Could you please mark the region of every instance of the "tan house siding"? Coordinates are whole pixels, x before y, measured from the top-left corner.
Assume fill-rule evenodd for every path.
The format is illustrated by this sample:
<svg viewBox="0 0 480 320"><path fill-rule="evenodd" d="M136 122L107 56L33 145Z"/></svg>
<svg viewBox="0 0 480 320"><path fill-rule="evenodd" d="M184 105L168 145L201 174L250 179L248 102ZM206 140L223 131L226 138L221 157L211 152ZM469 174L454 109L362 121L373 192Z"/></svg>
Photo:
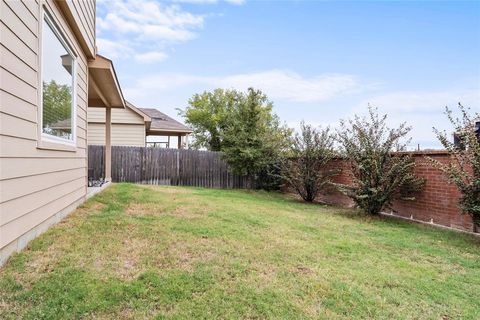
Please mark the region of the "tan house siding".
<svg viewBox="0 0 480 320"><path fill-rule="evenodd" d="M129 108L121 109L112 109L112 124L118 123L129 124L143 124L145 123L144 119L137 114ZM88 115L88 123L105 123L105 109L101 108L90 108Z"/></svg>
<svg viewBox="0 0 480 320"><path fill-rule="evenodd" d="M57 2L60 5L66 7L64 11L68 14L67 15L72 17L75 22L73 26L74 27L73 34L75 34L80 41L79 43L85 51L90 59L95 56L96 35L95 30L95 0L62 0ZM29 2L34 0L25 0Z"/></svg>
<svg viewBox="0 0 480 320"><path fill-rule="evenodd" d="M112 124L111 135L111 141L112 145L126 146L130 146L145 147L145 124ZM88 144L93 145L105 145L105 125L98 123L88 123Z"/></svg>
<svg viewBox="0 0 480 320"><path fill-rule="evenodd" d="M134 146L143 147L145 146L145 139L146 131L144 118L140 116L129 108L123 109L112 109L112 124L111 139L112 145ZM90 108L88 115L88 144L93 145L105 145L105 109L99 108Z"/></svg>
<svg viewBox="0 0 480 320"><path fill-rule="evenodd" d="M29 0L0 0L0 34L1 38L0 99L0 265L11 252L22 249L30 239L67 214L85 199L87 184L87 103L88 81L87 54L54 0ZM40 72L39 68L41 40L39 31L43 20L41 6L44 5L77 55L76 82L77 87L76 108L76 146L70 151L63 151L55 148L39 149L38 116ZM94 46L95 40L95 12L94 1L67 1L69 6L73 5L87 35L86 41Z"/></svg>

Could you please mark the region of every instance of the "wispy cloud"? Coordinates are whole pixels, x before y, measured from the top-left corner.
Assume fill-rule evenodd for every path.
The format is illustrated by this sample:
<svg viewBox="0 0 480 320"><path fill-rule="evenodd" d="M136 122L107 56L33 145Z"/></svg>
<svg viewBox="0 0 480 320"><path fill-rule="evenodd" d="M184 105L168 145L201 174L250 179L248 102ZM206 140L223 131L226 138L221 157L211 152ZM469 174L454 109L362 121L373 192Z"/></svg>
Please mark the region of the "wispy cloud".
<svg viewBox="0 0 480 320"><path fill-rule="evenodd" d="M135 55L135 60L142 63L160 62L166 59L168 57L167 53L151 51L153 52L147 52Z"/></svg>
<svg viewBox="0 0 480 320"><path fill-rule="evenodd" d="M361 102L357 108L357 110L364 108L367 104L371 104L382 109L383 113L411 113L415 114L436 112L446 106L455 107L459 102L477 108L480 100L480 92L476 89L452 89L443 91L404 91L385 93L377 96L373 96Z"/></svg>
<svg viewBox="0 0 480 320"><path fill-rule="evenodd" d="M163 5L155 1L116 0L116 1L101 2L106 7L108 7L106 15L97 18L97 25L100 31L114 31L121 34L127 34L137 39L141 39L147 37L151 40L184 41L193 37L193 30L202 27L204 22L204 17L201 15L197 15L184 11L177 5Z"/></svg>
<svg viewBox="0 0 480 320"><path fill-rule="evenodd" d="M366 113L368 104L376 106L381 114L388 114L388 121L390 125L395 126L404 121L413 128L409 136L413 138L411 147L414 148L419 144L421 148L438 148L440 146L433 132L432 127L449 132L452 128L444 112L446 106L450 107L455 113L457 112L456 105L460 102L464 105L471 108L473 112L480 112L480 92L476 89L452 89L440 91L439 90L431 91L406 91L392 92L370 97L362 101L355 107L351 110L349 115Z"/></svg>
<svg viewBox="0 0 480 320"><path fill-rule="evenodd" d="M97 2L98 7L97 16L98 41L97 45L101 53L117 59L128 58L135 56L136 61L146 63L162 61L168 57L167 51L175 45L194 39L203 27L208 14L195 14L184 10L178 3L162 3L152 0L139 1L135 0L101 0ZM243 1L232 0L227 2L238 4Z"/></svg>
<svg viewBox="0 0 480 320"><path fill-rule="evenodd" d="M480 93L475 84L464 84L465 89L451 87L445 90L387 91L379 84L354 75L344 74L321 74L311 77L306 77L294 72L279 70L269 70L260 72L236 74L221 76L202 76L170 73L145 76L136 80L131 86L125 88L124 92L130 99L146 106L159 107L165 112L175 115L175 107L184 107L192 94L215 88L233 88L244 90L251 86L262 90L275 102L276 112L283 113L282 119L287 120L290 127L298 129L301 119L314 125L330 126L334 130L339 127L339 120L351 118L354 114L365 115L369 104L378 107L380 114L388 114L388 126L398 126L402 121L413 127L409 136L412 137L410 148L416 148L418 143L423 148L439 148L440 146L432 130L433 126L441 130L451 131L452 129L444 113L444 107L447 105L453 108L460 102L469 107L475 112L480 112Z"/></svg>
<svg viewBox="0 0 480 320"><path fill-rule="evenodd" d="M199 0L170 0L173 2L183 3L202 4L216 4L220 2L224 2L236 5L241 5L245 3L247 1L243 0Z"/></svg>
<svg viewBox="0 0 480 320"><path fill-rule="evenodd" d="M101 37L97 37L96 42L98 48L101 48L100 53L106 56L111 59L122 59L130 57L134 54L134 50L130 47L128 45L117 42Z"/></svg>
<svg viewBox="0 0 480 320"><path fill-rule="evenodd" d="M270 98L298 102L314 102L325 101L341 95L367 90L375 85L360 82L354 75L338 74L328 74L311 77L303 77L297 73L280 70L270 70L261 72L229 75L221 77L209 76L200 76L181 74L160 74L144 77L138 80L133 87L127 89L131 94L140 95L144 94L153 90L170 90L182 87L188 87L192 86L206 90L219 87L226 88L233 88L241 90L245 90L249 87L254 87L263 90Z"/></svg>
<svg viewBox="0 0 480 320"><path fill-rule="evenodd" d="M307 115L303 111L299 117L295 116L296 121L289 120L288 125L298 131L301 119L315 126L329 127L335 130L340 128L340 119L350 119L355 115L367 115L369 104L378 108L379 113L388 115L387 122L390 127L398 126L401 122L406 122L412 129L408 136L411 140L408 148L414 151L419 145L421 149L432 148L437 149L441 147L433 131L432 126L450 133L453 129L444 112L447 105L457 114L456 106L459 102L470 108L472 112L480 112L480 90L468 89L451 89L447 90L382 92L381 94L369 96L367 91L362 98L355 102L356 97L351 97L353 106L349 108L345 105L339 105L329 112L336 116L330 121L321 121L327 115L313 112Z"/></svg>

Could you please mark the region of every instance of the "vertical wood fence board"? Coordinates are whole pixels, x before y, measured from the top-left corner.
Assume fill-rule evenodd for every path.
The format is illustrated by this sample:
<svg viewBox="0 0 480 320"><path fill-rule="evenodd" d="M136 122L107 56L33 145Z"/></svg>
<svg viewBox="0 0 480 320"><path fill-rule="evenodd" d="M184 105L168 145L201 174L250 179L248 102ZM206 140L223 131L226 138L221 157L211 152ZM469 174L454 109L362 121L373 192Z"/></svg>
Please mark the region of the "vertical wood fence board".
<svg viewBox="0 0 480 320"><path fill-rule="evenodd" d="M222 157L221 153L217 152L190 150L166 149L142 147L112 146L112 181L117 182L128 182L148 184L190 186L212 188L250 188L250 178L234 175L230 167ZM89 179L98 180L104 178L104 162L105 146L88 145L88 157Z"/></svg>

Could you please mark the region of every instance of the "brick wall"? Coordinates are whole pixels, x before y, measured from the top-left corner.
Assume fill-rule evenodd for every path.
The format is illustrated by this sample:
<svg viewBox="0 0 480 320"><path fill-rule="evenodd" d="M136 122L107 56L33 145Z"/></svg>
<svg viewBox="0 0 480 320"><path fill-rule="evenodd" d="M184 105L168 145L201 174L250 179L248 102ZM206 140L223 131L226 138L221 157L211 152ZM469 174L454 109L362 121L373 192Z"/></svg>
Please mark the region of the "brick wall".
<svg viewBox="0 0 480 320"><path fill-rule="evenodd" d="M458 204L460 194L455 186L447 182L442 172L432 166L425 158L426 155L442 162L446 162L450 161L449 155L443 151L432 151L430 152L412 152L411 154L416 162L415 171L417 175L426 179L425 190L416 196L416 200L412 201L395 201L393 205L393 211L389 210L385 213L392 213L399 216L463 230L473 231L473 224L470 216L461 214ZM341 159L337 159L333 161L332 165L341 170L340 174L333 180L338 183L344 183L348 184L351 180L349 174L347 161ZM336 190L334 193L320 196L321 200L330 203L350 206L354 205L350 199Z"/></svg>

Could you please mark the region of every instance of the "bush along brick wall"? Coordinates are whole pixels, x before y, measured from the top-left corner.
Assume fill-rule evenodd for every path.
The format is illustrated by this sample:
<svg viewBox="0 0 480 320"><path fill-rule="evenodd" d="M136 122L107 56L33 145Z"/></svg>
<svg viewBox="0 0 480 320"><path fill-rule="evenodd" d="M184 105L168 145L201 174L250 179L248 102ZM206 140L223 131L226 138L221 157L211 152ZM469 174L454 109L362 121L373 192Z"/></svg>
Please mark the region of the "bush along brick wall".
<svg viewBox="0 0 480 320"><path fill-rule="evenodd" d="M416 199L412 201L394 201L392 209L386 209L384 213L420 221L467 231L473 231L473 223L470 216L462 214L458 204L460 193L453 184L449 184L446 178L442 172L431 165L425 157L431 157L442 162L446 162L450 161L450 156L444 151L411 152L416 164L415 173L419 176L425 178L426 182L424 191L416 196ZM341 183L349 183L351 179L348 168L348 162L342 159L335 159L331 165L341 170L339 175L333 178L334 182ZM353 201L338 191L334 191L333 193L321 195L319 199L329 203L349 206L353 206Z"/></svg>

